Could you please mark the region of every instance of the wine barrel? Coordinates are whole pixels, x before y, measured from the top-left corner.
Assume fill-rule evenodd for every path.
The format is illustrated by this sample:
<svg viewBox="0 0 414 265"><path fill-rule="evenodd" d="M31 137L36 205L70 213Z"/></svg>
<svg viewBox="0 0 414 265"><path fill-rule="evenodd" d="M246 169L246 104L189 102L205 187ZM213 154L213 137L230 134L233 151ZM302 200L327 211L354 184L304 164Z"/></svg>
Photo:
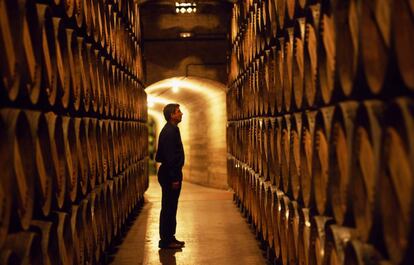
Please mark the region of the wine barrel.
<svg viewBox="0 0 414 265"><path fill-rule="evenodd" d="M275 85L276 105L276 112L277 114L281 113L283 105L283 95L284 73L284 38L279 38L277 44L278 44L276 49L273 49L274 53L275 72L275 76L274 78L275 82L274 87Z"/></svg>
<svg viewBox="0 0 414 265"><path fill-rule="evenodd" d="M62 4L64 8L66 17L69 19L70 19L74 16L75 10L75 1L77 0L62 0Z"/></svg>
<svg viewBox="0 0 414 265"><path fill-rule="evenodd" d="M24 5L20 2L4 0L0 2L1 7L0 10L0 15L3 19L0 25L1 38L0 39L0 58L5 62L0 65L1 81L0 80L1 96L4 92L7 98L12 101L16 100L20 92L20 84L22 77L21 67L22 68L24 64L22 62L24 54L23 53L23 48L22 33L24 17Z"/></svg>
<svg viewBox="0 0 414 265"><path fill-rule="evenodd" d="M42 75L42 64L41 60L42 54L41 26L39 23L39 19L35 2L31 0L26 0L22 30L22 36L24 55L24 65L22 66L23 70L22 77L24 77L24 84L26 89L24 93L33 105L37 104L40 98Z"/></svg>
<svg viewBox="0 0 414 265"><path fill-rule="evenodd" d="M265 242L266 242L268 238L268 229L266 215L266 198L267 200L266 191L266 185L262 178L259 178L258 192L259 194L258 202L259 206L259 213L258 213L260 221L259 222L260 229L262 237L260 238Z"/></svg>
<svg viewBox="0 0 414 265"><path fill-rule="evenodd" d="M346 244L345 252L344 265L388 265L392 264L382 259L382 255L371 245L363 243L357 240L352 240Z"/></svg>
<svg viewBox="0 0 414 265"><path fill-rule="evenodd" d="M330 136L333 112L334 108L331 107L320 108L316 117L314 137L314 144L312 164L312 180L314 199L317 212L322 215L331 210L328 206L328 195L327 197L329 178L329 148Z"/></svg>
<svg viewBox="0 0 414 265"><path fill-rule="evenodd" d="M63 133L63 137L64 153L62 154L66 162L67 178L67 190L69 199L73 202L76 200L78 189L78 160L76 138L77 133L76 132L75 123L74 118L67 117L62 115L61 120L62 120L61 124ZM59 147L58 151L61 151Z"/></svg>
<svg viewBox="0 0 414 265"><path fill-rule="evenodd" d="M289 0L275 0L276 2L276 6L278 21L278 25L280 29L284 29L285 22L286 8L287 4L285 3Z"/></svg>
<svg viewBox="0 0 414 265"><path fill-rule="evenodd" d="M89 172L89 173L88 185L92 190L95 186L97 175L97 169L98 171L97 164L98 164L97 157L97 153L96 130L96 119L90 118L82 118L85 125L85 133L86 145L87 157Z"/></svg>
<svg viewBox="0 0 414 265"><path fill-rule="evenodd" d="M126 193L125 197L126 205L126 218L128 218L128 217L132 211L133 197L133 186L132 179L133 169L133 165L130 165L125 176L125 185Z"/></svg>
<svg viewBox="0 0 414 265"><path fill-rule="evenodd" d="M94 232L92 224L92 219L94 218L92 215L92 203L89 197L91 196L88 196L80 202L79 207L80 205L80 209L78 209L79 213L81 216L81 222L83 231L84 249L84 259L86 264L90 264L93 262L94 258Z"/></svg>
<svg viewBox="0 0 414 265"><path fill-rule="evenodd" d="M412 133L414 131L413 108L414 104L411 98L396 98L389 106L385 114L385 121L382 151L381 168L378 188L383 235L386 248L392 263L399 264L410 264L414 260L413 243L413 200L413 194L414 184L413 180L414 164L414 144Z"/></svg>
<svg viewBox="0 0 414 265"><path fill-rule="evenodd" d="M301 17L296 19L294 27L293 53L292 73L293 83L293 102L294 106L297 110L301 109L303 100L304 80L304 54L305 32L305 18Z"/></svg>
<svg viewBox="0 0 414 265"><path fill-rule="evenodd" d="M273 248L274 244L274 235L273 218L272 220L273 212L273 208L274 194L274 189L269 181L267 181L265 185L265 197L266 195L265 202L265 215L267 231L267 243L270 248Z"/></svg>
<svg viewBox="0 0 414 265"><path fill-rule="evenodd" d="M121 70L120 72L121 78L121 87L122 99L120 107L120 118L125 118L126 107L127 96L128 98L127 89L126 78L127 76L125 72Z"/></svg>
<svg viewBox="0 0 414 265"><path fill-rule="evenodd" d="M275 39L277 36L278 31L278 27L277 22L278 24L277 17L277 13L276 0L269 0L267 4L268 6L269 14L268 12L269 18L269 22L271 23L267 26L270 30L271 38Z"/></svg>
<svg viewBox="0 0 414 265"><path fill-rule="evenodd" d="M98 229L100 230L98 236L99 234L99 239L97 247L101 248L100 249L99 251L99 255L100 256L96 256L96 261L100 261L100 259L105 250L106 246L107 239L106 236L107 234L105 229L107 228L106 223L106 206L104 190L105 183L104 183L95 188L95 189L98 195L97 200L98 198L98 207L95 211ZM97 255L98 255L98 251L97 250Z"/></svg>
<svg viewBox="0 0 414 265"><path fill-rule="evenodd" d="M275 115L275 106L274 101L275 97L274 82L274 73L275 69L273 53L271 50L266 50L265 53L266 54L265 61L265 88L266 86L265 107L266 113L270 114L271 115Z"/></svg>
<svg viewBox="0 0 414 265"><path fill-rule="evenodd" d="M110 76L110 60L107 59L103 57L101 57L102 63L104 68L103 79L103 83L104 95L104 112L106 116L110 116L111 108L111 96L112 98L111 85L112 85L109 78Z"/></svg>
<svg viewBox="0 0 414 265"><path fill-rule="evenodd" d="M5 265L17 265L19 264L19 260L16 254L12 251L8 249L2 249L4 248L0 249L0 264Z"/></svg>
<svg viewBox="0 0 414 265"><path fill-rule="evenodd" d="M70 64L65 67L69 67L72 87L71 88L70 104L76 112L80 109L81 97L81 72L79 60L79 52L77 36L76 31L70 28L66 28L66 35L68 58L68 63Z"/></svg>
<svg viewBox="0 0 414 265"><path fill-rule="evenodd" d="M113 136L112 141L113 139L114 152L115 168L116 174L119 174L122 169L122 158L121 154L122 150L120 144L119 145L120 129L119 122L115 121L112 121L113 131Z"/></svg>
<svg viewBox="0 0 414 265"><path fill-rule="evenodd" d="M414 60L413 53L409 51L411 51L411 45L414 41L414 17L413 19L414 11L414 5L413 1L405 1L400 0L396 1L392 1L392 15L391 13L392 21L392 34L394 50L396 55L399 71L405 85L412 91L414 88L414 71L413 73L414 65Z"/></svg>
<svg viewBox="0 0 414 265"><path fill-rule="evenodd" d="M372 241L375 236L381 234L380 229L376 227L380 218L379 218L377 197L382 195L376 192L379 174L382 132L381 127L383 117L384 107L382 102L375 100L362 101L359 107L355 119L354 134L352 152L351 179L349 184L349 188L351 192L352 212L356 229L359 236L363 242Z"/></svg>
<svg viewBox="0 0 414 265"><path fill-rule="evenodd" d="M247 184L246 188L247 202L247 207L249 223L252 223L252 226L254 221L253 202L254 189L253 186L254 172L247 164L246 166L247 174L246 178L247 178L246 184Z"/></svg>
<svg viewBox="0 0 414 265"><path fill-rule="evenodd" d="M88 141L87 143L88 134L87 130L89 126L86 122L87 120L80 118L74 118L74 122L76 143L76 148L78 163L78 174L80 191L82 196L86 195L88 189L89 179L89 165L88 154L90 154L90 150L88 150Z"/></svg>
<svg viewBox="0 0 414 265"><path fill-rule="evenodd" d="M258 174L255 172L253 176L252 174L252 185L253 191L252 189L253 195L253 204L252 208L253 216L253 221L256 233L256 236L260 237L259 236L262 231L261 223L260 200L260 178Z"/></svg>
<svg viewBox="0 0 414 265"><path fill-rule="evenodd" d="M342 225L352 225L351 211L349 206L350 200L349 182L351 177L351 164L352 144L354 135L354 124L358 103L353 101L339 103L336 107L333 116L332 128L331 132L329 148L330 156L329 163L329 170L330 174L328 184L328 190L330 203L332 208L333 216L337 224Z"/></svg>
<svg viewBox="0 0 414 265"><path fill-rule="evenodd" d="M106 162L106 160L104 164L104 156L102 146L102 141L104 141L102 134L102 121L98 120L96 120L96 133L97 153L97 168L98 166L97 175L96 184L101 184L104 180L104 176L106 176L106 167L105 169Z"/></svg>
<svg viewBox="0 0 414 265"><path fill-rule="evenodd" d="M110 38L109 36L110 44L109 42L111 56L114 58L116 58L116 49L118 48L117 45L117 34L118 36L117 30L118 30L116 21L117 21L118 12L112 9L110 13L109 14L109 22L108 20L110 31Z"/></svg>
<svg viewBox="0 0 414 265"><path fill-rule="evenodd" d="M280 244L281 256L282 264L288 264L289 260L289 249L288 245L289 231L289 208L290 200L288 196L284 195L280 198L279 202L280 204L280 213L279 226Z"/></svg>
<svg viewBox="0 0 414 265"><path fill-rule="evenodd" d="M109 155L111 163L110 168L110 179L118 173L118 161L117 146L115 140L116 137L115 130L114 122L112 120L108 120L108 126L107 124L108 132L108 145Z"/></svg>
<svg viewBox="0 0 414 265"><path fill-rule="evenodd" d="M270 163L272 163L271 159L270 140L270 131L271 123L270 119L264 119L264 124L263 135L264 155L265 153L264 160L264 177L266 181L270 181Z"/></svg>
<svg viewBox="0 0 414 265"><path fill-rule="evenodd" d="M299 246L299 240L301 240L299 237L299 231L300 227L299 216L300 207L296 201L290 201L289 205L288 206L289 215L288 222L289 222L288 229L288 236L287 240L288 248L288 256L289 260L288 264L298 264L298 260L299 254L298 256Z"/></svg>
<svg viewBox="0 0 414 265"><path fill-rule="evenodd" d="M300 135L301 137L302 121L302 113L296 113L291 116L291 125L290 136L289 167L290 189L292 193L294 200L298 200L301 192L300 189L300 174L301 166L300 162L301 149L300 151L301 145L301 140Z"/></svg>
<svg viewBox="0 0 414 265"><path fill-rule="evenodd" d="M86 257L86 242L85 235L88 231L85 228L83 224L83 212L82 205L73 204L71 208L70 218L72 235L73 244L74 258L74 264L87 264Z"/></svg>
<svg viewBox="0 0 414 265"><path fill-rule="evenodd" d="M274 249L275 257L278 259L282 258L281 257L281 234L280 230L281 222L281 212L280 201L281 199L284 195L282 191L277 189L273 189L273 194L272 215L272 220L274 244Z"/></svg>
<svg viewBox="0 0 414 265"><path fill-rule="evenodd" d="M241 199L243 208L242 208L245 218L248 219L249 217L250 211L249 213L250 208L249 201L250 196L249 191L249 172L248 168L245 164L239 163L239 167L240 165L242 167L241 186L241 192L242 196Z"/></svg>
<svg viewBox="0 0 414 265"><path fill-rule="evenodd" d="M306 16L305 42L304 63L305 98L305 102L308 107L314 107L316 99L317 81L318 49L318 43L317 34L319 27L319 22L320 4L315 4L310 6Z"/></svg>
<svg viewBox="0 0 414 265"><path fill-rule="evenodd" d="M114 75L113 73L115 66L110 60L107 61L108 73L108 77L110 96L109 100L110 108L110 116L113 117L114 117L116 112L115 110L117 102L116 103L117 98L116 87L116 80L114 79ZM129 100L133 100L133 95L131 95Z"/></svg>
<svg viewBox="0 0 414 265"><path fill-rule="evenodd" d="M260 34L262 38L262 52L267 48L269 47L271 39L271 30L270 26L271 26L269 11L270 13L269 6L269 2L271 1L261 1L263 2L259 3L260 7L260 13L259 17L261 25L261 29Z"/></svg>
<svg viewBox="0 0 414 265"><path fill-rule="evenodd" d="M88 1L82 0L74 0L74 15L77 27L80 29L82 28L84 21L84 4Z"/></svg>
<svg viewBox="0 0 414 265"><path fill-rule="evenodd" d="M2 173L2 177L0 179L0 249L1 249L7 237L10 221L11 213L12 209L11 209L13 198L10 192L6 192L11 190L12 169L10 166L12 162L9 153L10 148L11 150L10 141L10 136L7 132L7 125L4 121L2 116L0 116L0 169ZM11 256L12 254L8 254L4 253L5 257Z"/></svg>
<svg viewBox="0 0 414 265"><path fill-rule="evenodd" d="M105 180L113 177L113 166L114 162L113 151L113 147L111 150L112 145L111 144L112 138L111 133L112 135L112 132L110 128L110 121L108 120L103 120L102 123L103 127L102 128L104 131L103 140L104 138L103 144L103 148L105 153L107 164L107 174Z"/></svg>
<svg viewBox="0 0 414 265"><path fill-rule="evenodd" d="M311 219L311 238L309 252L309 265L322 265L324 260L325 251L324 246L325 248L326 233L325 235L326 228L333 223L333 219L331 217L323 216L313 216Z"/></svg>
<svg viewBox="0 0 414 265"><path fill-rule="evenodd" d="M108 234L110 236L112 232L110 224L109 224L107 219L108 215L107 203L106 198L106 186L107 182L106 182L97 187L99 188L100 198L100 207L99 205L100 211L100 225L102 240L100 244L102 254L104 253L109 244L110 238L108 238Z"/></svg>
<svg viewBox="0 0 414 265"><path fill-rule="evenodd" d="M336 47L335 49L336 53L336 67L341 90L344 96L349 97L354 87L354 83L357 75L359 52L359 26L358 1L354 0L348 1L337 1L334 7L334 11L335 33L336 39L335 43Z"/></svg>
<svg viewBox="0 0 414 265"><path fill-rule="evenodd" d="M53 181L56 177L56 172L53 166L53 154L51 151L50 145L51 137L49 133L46 117L42 113L33 111L24 111L30 125L30 132L35 149L35 153L36 175L30 176L36 180L34 180L36 195L35 206L43 216L48 216L51 208L52 200Z"/></svg>
<svg viewBox="0 0 414 265"><path fill-rule="evenodd" d="M121 201L121 210L120 214L121 218L121 226L124 226L126 221L127 215L127 211L128 207L126 199L127 195L127 185L125 174L121 174L120 177L120 192L119 196Z"/></svg>
<svg viewBox="0 0 414 265"><path fill-rule="evenodd" d="M26 265L40 265L44 264L43 261L41 245L40 238L36 233L23 231L23 232L14 233L8 235L5 246L5 249L9 249L16 254L17 258L17 264Z"/></svg>
<svg viewBox="0 0 414 265"><path fill-rule="evenodd" d="M101 227L101 216L100 199L99 186L96 186L94 190L89 194L88 199L89 201L90 199L91 209L91 217L92 215L91 222L92 244L93 248L92 249L92 257L94 261L99 261L101 254L101 245L103 241L102 231Z"/></svg>
<svg viewBox="0 0 414 265"><path fill-rule="evenodd" d="M283 108L286 112L290 112L292 103L293 78L292 74L293 68L293 61L294 39L294 30L293 26L288 28L285 28L284 33L284 47L283 45L284 52L283 81Z"/></svg>
<svg viewBox="0 0 414 265"><path fill-rule="evenodd" d="M78 63L78 68L80 79L79 84L80 82L81 94L80 96L81 100L81 106L85 112L89 112L91 100L91 89L90 84L91 84L89 68L90 68L88 59L87 59L89 51L87 45L86 40L82 37L77 37L77 45L78 49L77 53L78 57L77 61Z"/></svg>
<svg viewBox="0 0 414 265"><path fill-rule="evenodd" d="M334 92L335 86L335 65L336 49L335 43L336 35L334 22L333 5L334 5L333 1L324 1L321 10L321 15L319 33L318 61L319 85L321 102L326 105L330 103Z"/></svg>
<svg viewBox="0 0 414 265"><path fill-rule="evenodd" d="M36 4L36 8L39 24L39 28L41 36L42 64L42 89L46 95L49 103L52 107L55 104L57 95L57 81L58 73L56 55L57 57L56 44L54 34L54 27L51 9L47 5L41 4Z"/></svg>
<svg viewBox="0 0 414 265"><path fill-rule="evenodd" d="M100 19L100 14L99 16L100 8L100 1L91 1L91 15L92 29L93 39L95 43L98 43L100 38L100 24L101 26Z"/></svg>
<svg viewBox="0 0 414 265"><path fill-rule="evenodd" d="M99 87L101 95L100 115L101 114L106 115L108 115L108 107L109 109L108 98L109 98L108 91L107 74L106 59L103 53L102 52L98 58L99 62L100 75L98 77L100 83L100 87Z"/></svg>
<svg viewBox="0 0 414 265"><path fill-rule="evenodd" d="M70 218L67 213L63 212L51 212L51 219L54 224L56 230L57 236L57 246L59 250L59 257L60 261L59 264L69 265L73 264L74 256L73 242L71 225L70 222Z"/></svg>
<svg viewBox="0 0 414 265"><path fill-rule="evenodd" d="M361 55L365 76L370 92L377 95L381 91L385 81L389 58L389 52L391 44L391 21L392 1L386 0L373 2L364 0L359 4L360 12L359 19Z"/></svg>
<svg viewBox="0 0 414 265"><path fill-rule="evenodd" d="M257 118L256 121L256 135L255 139L257 144L256 146L257 162L257 171L259 175L263 178L265 169L264 167L265 153L264 147L263 120L262 118Z"/></svg>
<svg viewBox="0 0 414 265"><path fill-rule="evenodd" d="M62 122L61 118L56 116L53 112L49 112L44 114L47 121L47 126L49 137L49 141L48 146L50 146L50 153L52 161L53 170L54 174L52 174L53 178L53 188L52 193L54 205L60 210L63 206L65 201L66 193L66 164L64 161L64 140L61 122Z"/></svg>
<svg viewBox="0 0 414 265"><path fill-rule="evenodd" d="M301 208L299 211L299 229L298 250L298 264L301 265L308 265L309 263L310 242L311 228L310 215L311 217L309 208Z"/></svg>
<svg viewBox="0 0 414 265"><path fill-rule="evenodd" d="M56 243L58 240L56 230L53 226L53 223L48 221L32 220L30 230L37 234L40 234L41 253L42 255L44 265L51 265L59 263L59 249Z"/></svg>
<svg viewBox="0 0 414 265"><path fill-rule="evenodd" d="M281 187L282 178L281 174L282 152L281 148L282 146L281 142L282 140L282 117L278 117L273 120L272 121L272 127L274 128L274 132L271 136L271 140L274 145L273 152L273 161L275 169L275 174L272 182L277 188Z"/></svg>
<svg viewBox="0 0 414 265"><path fill-rule="evenodd" d="M281 139L281 173L282 185L281 187L284 192L290 194L290 185L289 171L290 160L289 162L290 156L290 144L291 122L291 114L287 114L283 116L282 124Z"/></svg>
<svg viewBox="0 0 414 265"><path fill-rule="evenodd" d="M96 76L96 86L97 106L97 113L102 114L100 115L104 114L104 91L103 78L104 72L103 74L104 68L102 62L100 51L101 50L95 49L94 52L94 56L96 61L96 65L94 65L96 73L95 78Z"/></svg>
<svg viewBox="0 0 414 265"><path fill-rule="evenodd" d="M56 51L56 61L58 73L58 97L63 108L67 109L69 105L71 89L72 89L71 76L69 64L68 47L67 40L66 29L64 21L60 18L53 17L53 23L54 35Z"/></svg>
<svg viewBox="0 0 414 265"><path fill-rule="evenodd" d="M260 58L259 62L258 75L258 86L259 112L259 116L263 116L267 115L267 105L265 101L268 95L267 94L267 89L266 85L267 85L265 78L265 59L264 55L261 55Z"/></svg>
<svg viewBox="0 0 414 265"><path fill-rule="evenodd" d="M118 208L117 201L117 196L115 184L115 180L115 176L113 180L108 180L106 185L108 186L108 195L107 202L111 205L109 206L111 210L109 211L110 215L109 219L112 225L112 238L115 238L118 234L118 228L117 209Z"/></svg>
<svg viewBox="0 0 414 265"><path fill-rule="evenodd" d="M92 44L87 43L89 44L86 44L87 48L87 61L86 66L89 68L85 70L89 72L89 74L85 74L85 77L89 75L90 87L90 96L91 111L95 113L99 112L98 111L99 96L98 85L98 76L97 78L98 73L97 69L98 69L97 65L96 50L92 49Z"/></svg>
<svg viewBox="0 0 414 265"><path fill-rule="evenodd" d="M326 237L324 249L324 264L329 265L340 265L344 264L345 254L345 249L349 241L357 238L357 234L355 229L332 224L326 227Z"/></svg>
<svg viewBox="0 0 414 265"><path fill-rule="evenodd" d="M92 11L94 3L94 1L92 0L84 0L83 3L83 21L85 25L85 32L88 37L92 37L93 32L92 23L93 23L92 19Z"/></svg>
<svg viewBox="0 0 414 265"><path fill-rule="evenodd" d="M251 90L252 88L252 97L253 111L252 116L255 117L260 116L259 109L259 105L260 101L259 96L259 79L260 81L259 72L259 58L255 59L254 59L253 63L252 82L253 82L252 85Z"/></svg>
<svg viewBox="0 0 414 265"><path fill-rule="evenodd" d="M98 25L100 33L99 37L100 37L98 42L97 42L100 46L100 47L103 51L105 48L106 43L106 39L105 22L106 24L105 17L106 13L107 9L106 10L107 5L101 0L102 1L98 1L97 6L98 4L98 11L99 21L98 19L99 24Z"/></svg>
<svg viewBox="0 0 414 265"><path fill-rule="evenodd" d="M23 111L4 108L0 112L3 121L7 132L7 137L10 141L10 145L7 145L8 149L7 153L13 160L12 172L10 188L12 188L13 200L13 210L12 214L17 216L18 222L10 224L20 226L25 230L29 228L33 213L35 192L34 187L34 176L36 176L35 151L35 144L32 139L30 131L30 123Z"/></svg>
<svg viewBox="0 0 414 265"><path fill-rule="evenodd" d="M112 69L111 71L112 77L114 84L114 112L113 116L115 117L119 117L120 112L120 108L119 107L121 103L121 93L120 82L121 82L120 78L119 69L116 65L112 65Z"/></svg>
<svg viewBox="0 0 414 265"><path fill-rule="evenodd" d="M114 201L114 205L116 205L115 211L116 223L116 235L117 237L120 233L120 230L122 225L121 218L121 202L120 198L121 192L121 179L119 174L118 176L114 177L114 195L113 197Z"/></svg>
<svg viewBox="0 0 414 265"><path fill-rule="evenodd" d="M114 204L113 193L113 180L108 180L105 184L105 197L106 207L105 205L106 211L106 221L107 227L105 228L106 232L107 246L111 244L113 239L116 234L116 222L114 213L116 205Z"/></svg>
<svg viewBox="0 0 414 265"><path fill-rule="evenodd" d="M125 123L118 121L119 133L118 141L120 142L118 144L120 148L121 162L121 166L122 164L121 170L125 170L127 166L126 151L126 141L125 136L126 138L125 131Z"/></svg>

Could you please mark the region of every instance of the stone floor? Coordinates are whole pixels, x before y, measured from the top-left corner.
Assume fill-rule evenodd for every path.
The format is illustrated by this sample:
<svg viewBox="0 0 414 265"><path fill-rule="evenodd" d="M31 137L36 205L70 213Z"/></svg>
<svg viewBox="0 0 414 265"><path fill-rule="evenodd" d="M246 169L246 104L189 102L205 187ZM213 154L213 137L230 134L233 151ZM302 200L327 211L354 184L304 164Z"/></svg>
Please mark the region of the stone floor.
<svg viewBox="0 0 414 265"><path fill-rule="evenodd" d="M145 196L146 201L139 214L131 224L121 244L116 247L110 258L112 265L164 264L193 265L219 265L223 264L254 265L267 264L261 249L248 225L232 201L232 193L225 191L208 188L184 182L179 203L177 222L177 238L186 242L186 246L181 250L158 250L158 226L160 207L161 191L155 177L150 177L150 186Z"/></svg>

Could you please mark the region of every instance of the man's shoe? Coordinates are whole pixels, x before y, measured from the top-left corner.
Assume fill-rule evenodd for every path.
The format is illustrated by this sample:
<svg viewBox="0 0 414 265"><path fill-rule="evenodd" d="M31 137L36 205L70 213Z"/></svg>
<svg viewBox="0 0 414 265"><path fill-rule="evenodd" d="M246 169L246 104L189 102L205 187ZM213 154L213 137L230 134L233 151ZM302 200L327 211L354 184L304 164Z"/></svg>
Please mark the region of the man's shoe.
<svg viewBox="0 0 414 265"><path fill-rule="evenodd" d="M174 242L180 244L183 246L185 245L185 242L183 241L177 240L174 236L173 241Z"/></svg>
<svg viewBox="0 0 414 265"><path fill-rule="evenodd" d="M159 241L159 248L164 249L178 249L182 248L183 245L178 243L174 241L168 243L162 242L164 241Z"/></svg>

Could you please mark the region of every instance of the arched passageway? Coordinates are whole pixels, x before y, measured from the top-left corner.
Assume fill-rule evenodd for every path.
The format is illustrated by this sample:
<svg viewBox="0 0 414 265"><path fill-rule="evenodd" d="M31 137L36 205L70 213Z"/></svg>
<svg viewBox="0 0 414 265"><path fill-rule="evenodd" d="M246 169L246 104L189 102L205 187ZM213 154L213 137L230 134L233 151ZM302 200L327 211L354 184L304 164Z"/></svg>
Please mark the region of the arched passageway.
<svg viewBox="0 0 414 265"><path fill-rule="evenodd" d="M215 81L207 79L194 77L176 77L164 80L151 85L146 88L148 105L148 113L155 118L157 126L157 136L165 122L162 112L164 106L169 103L179 103L184 113L182 123L179 125L182 137L186 156L186 162L183 171L184 179L193 183L201 184L206 186L224 189L228 187L227 181L226 148L226 125L227 121L226 110L226 100L225 85Z"/></svg>

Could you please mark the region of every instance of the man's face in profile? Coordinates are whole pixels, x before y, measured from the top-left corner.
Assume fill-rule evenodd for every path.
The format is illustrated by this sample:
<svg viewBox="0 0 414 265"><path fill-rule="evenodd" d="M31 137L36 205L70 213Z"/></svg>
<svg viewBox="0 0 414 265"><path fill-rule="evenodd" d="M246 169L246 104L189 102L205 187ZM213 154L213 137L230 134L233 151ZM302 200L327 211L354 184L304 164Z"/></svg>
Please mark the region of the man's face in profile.
<svg viewBox="0 0 414 265"><path fill-rule="evenodd" d="M180 109L179 107L175 109L174 113L171 114L171 120L177 124L180 122L181 122L183 114Z"/></svg>

